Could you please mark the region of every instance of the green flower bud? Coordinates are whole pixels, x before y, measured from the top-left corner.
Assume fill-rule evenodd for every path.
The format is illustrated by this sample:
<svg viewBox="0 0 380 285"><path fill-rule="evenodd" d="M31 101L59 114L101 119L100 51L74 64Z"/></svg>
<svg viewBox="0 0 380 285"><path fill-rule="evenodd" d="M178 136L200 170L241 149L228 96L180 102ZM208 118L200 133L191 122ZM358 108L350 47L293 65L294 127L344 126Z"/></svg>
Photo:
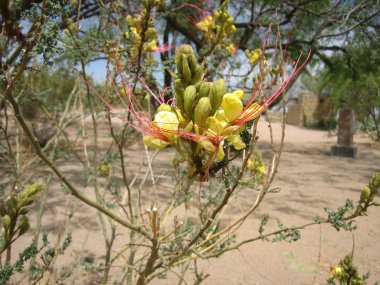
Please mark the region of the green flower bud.
<svg viewBox="0 0 380 285"><path fill-rule="evenodd" d="M11 220L14 220L16 218L16 214L17 212L15 208L12 208L8 209L8 215L10 216Z"/></svg>
<svg viewBox="0 0 380 285"><path fill-rule="evenodd" d="M157 30L156 32L155 28L150 28L146 31L145 36L145 37L147 40L154 39L157 35Z"/></svg>
<svg viewBox="0 0 380 285"><path fill-rule="evenodd" d="M209 93L211 89L212 83L208 82L202 82L199 88L199 96L202 97L208 97Z"/></svg>
<svg viewBox="0 0 380 285"><path fill-rule="evenodd" d="M176 101L177 106L183 113L184 111L184 88L182 84L180 79L176 79L175 81L174 79L174 85Z"/></svg>
<svg viewBox="0 0 380 285"><path fill-rule="evenodd" d="M378 173L377 173L373 176L371 181L369 185L370 188L373 193L376 193L380 191L380 172Z"/></svg>
<svg viewBox="0 0 380 285"><path fill-rule="evenodd" d="M19 201L19 208L26 207L32 205L34 201L34 197L29 197L25 198Z"/></svg>
<svg viewBox="0 0 380 285"><path fill-rule="evenodd" d="M189 49L191 49L192 48L188 45L182 45L176 49L175 58L176 65L179 72L182 72L182 55L187 55L189 53Z"/></svg>
<svg viewBox="0 0 380 285"><path fill-rule="evenodd" d="M207 118L209 117L211 110L211 106L210 99L207 97L202 97L198 102L198 103L195 109L194 118L194 122L201 128L203 128L205 126Z"/></svg>
<svg viewBox="0 0 380 285"><path fill-rule="evenodd" d="M6 216L2 217L2 221L3 225L5 231L8 231L10 227L11 223L11 219L9 215L4 215Z"/></svg>
<svg viewBox="0 0 380 285"><path fill-rule="evenodd" d="M189 54L187 58L188 58L188 63L191 71L194 72L196 71L198 64L195 56L193 50L190 51L192 51L191 54ZM203 74L203 69L202 72Z"/></svg>
<svg viewBox="0 0 380 285"><path fill-rule="evenodd" d="M168 112L172 111L172 107L169 105L165 103L162 104L158 107L157 112L158 113L162 111L170 111Z"/></svg>
<svg viewBox="0 0 380 285"><path fill-rule="evenodd" d="M184 45L179 46L176 51L176 55L178 54L189 55L194 54L194 52L191 46L186 44L182 44Z"/></svg>
<svg viewBox="0 0 380 285"><path fill-rule="evenodd" d="M212 107L211 114L214 114L221 104L224 95L226 91L225 81L223 79L219 79L213 82L211 92L209 96L210 97L211 107Z"/></svg>
<svg viewBox="0 0 380 285"><path fill-rule="evenodd" d="M17 208L17 202L15 198L14 197L10 197L7 201L6 203L7 203L8 210L12 210L12 209L16 210Z"/></svg>
<svg viewBox="0 0 380 285"><path fill-rule="evenodd" d="M28 217L26 215L22 215L19 221L19 235L21 235L27 232L30 227Z"/></svg>
<svg viewBox="0 0 380 285"><path fill-rule="evenodd" d="M237 30L235 25L233 25L229 26L226 30L227 34L232 34L236 32L236 30Z"/></svg>
<svg viewBox="0 0 380 285"><path fill-rule="evenodd" d="M232 17L230 16L226 19L225 24L226 25L224 26L229 27L234 24L234 21Z"/></svg>
<svg viewBox="0 0 380 285"><path fill-rule="evenodd" d="M126 20L127 24L131 26L132 24L133 19L131 15L127 15Z"/></svg>
<svg viewBox="0 0 380 285"><path fill-rule="evenodd" d="M194 85L190 85L185 89L184 96L184 109L187 117L189 120L192 116L192 112L196 103L197 94L196 92L196 88Z"/></svg>
<svg viewBox="0 0 380 285"><path fill-rule="evenodd" d="M190 69L189 64L185 55L182 55L182 74L181 74L183 78L186 83L190 83L191 81L192 74Z"/></svg>
<svg viewBox="0 0 380 285"><path fill-rule="evenodd" d="M146 51L151 52L153 52L157 47L157 42L156 40L152 40L152 41L148 43L146 47Z"/></svg>
<svg viewBox="0 0 380 285"><path fill-rule="evenodd" d="M22 208L21 210L20 208L19 214L24 215L28 213L29 211L29 209L27 208Z"/></svg>
<svg viewBox="0 0 380 285"><path fill-rule="evenodd" d="M43 188L43 183L39 182L32 184L27 190L27 196L29 197L34 196L40 192Z"/></svg>
<svg viewBox="0 0 380 285"><path fill-rule="evenodd" d="M175 55L175 61L178 72L179 73L181 74L183 69L182 64L182 57L181 53L178 52L178 49Z"/></svg>
<svg viewBox="0 0 380 285"><path fill-rule="evenodd" d="M219 19L220 15L220 13L218 9L214 14L214 17L216 21Z"/></svg>
<svg viewBox="0 0 380 285"><path fill-rule="evenodd" d="M360 198L360 202L363 203L369 198L370 194L370 192L371 192L369 187L365 186L367 187L364 187L361 193Z"/></svg>
<svg viewBox="0 0 380 285"><path fill-rule="evenodd" d="M193 84L195 84L199 82L203 79L204 73L204 67L203 65L199 65L194 71L192 81Z"/></svg>
<svg viewBox="0 0 380 285"><path fill-rule="evenodd" d="M3 216L6 214L6 209L3 203L1 201L0 204L0 215Z"/></svg>

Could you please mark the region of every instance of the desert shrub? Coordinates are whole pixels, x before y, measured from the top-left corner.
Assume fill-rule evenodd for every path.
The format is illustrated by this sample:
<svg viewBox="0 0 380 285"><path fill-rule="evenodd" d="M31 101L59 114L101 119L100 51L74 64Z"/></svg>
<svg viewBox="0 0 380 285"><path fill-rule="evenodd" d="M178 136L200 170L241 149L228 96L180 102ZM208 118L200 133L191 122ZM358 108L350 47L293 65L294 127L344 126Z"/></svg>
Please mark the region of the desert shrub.
<svg viewBox="0 0 380 285"><path fill-rule="evenodd" d="M305 225L287 226L277 219L277 230L267 231L268 216L263 217L256 236L241 239L237 234L245 220L258 209L267 195L278 192L272 185L281 156L285 131L278 146L272 141L271 155L264 157L257 149L259 116L274 104L282 100L287 89L316 53L311 51L304 54L298 50L303 46L283 42L279 30L289 26L272 17L273 9L263 9L259 23L237 25L233 13L245 20L245 9L237 9L236 3L225 1L215 8L212 1L122 1L42 1L6 1L1 7L0 70L2 131L1 157L6 175L2 182L0 264L0 282L28 279L30 283L64 283L84 273L86 283L107 283L146 284L173 272L181 282L192 273L197 285L209 276L199 272L197 260L216 258L247 243L265 239L294 242L300 239L302 228L329 222L337 230L354 230L353 219L365 214L370 206L379 205L374 199L380 189L378 174L362 192L358 202L347 200L338 210L326 209L326 216ZM77 201L95 213L84 223L90 225L96 220L100 225L105 256L99 258L90 252L74 260L70 265L60 268L58 260L75 240L67 231L78 208ZM51 201L59 196L55 191L68 196L64 221L51 242L44 233L42 220L49 206L63 201ZM172 179L174 186L159 189L157 171L152 161L159 152L175 155L171 167L164 170ZM220 215L233 204L240 191L251 191L253 199L247 201L248 207L235 220L224 223ZM95 85L89 76L88 63L100 58L107 61L106 81ZM18 259L11 256L18 239L28 233L33 236L30 246L22 249ZM138 141L149 162L127 161L136 152L128 147ZM306 34L304 28L321 22L314 12L312 17L296 20L303 27L295 35ZM41 132L53 129L53 133L42 143L33 122L37 116L42 118ZM303 5L320 12L330 8L327 1L321 4L303 4L296 10L305 11ZM252 28L268 24L267 32L251 41ZM30 208L34 205L37 214L33 232L29 230ZM49 66L56 61L65 62L70 68L59 66L54 69L41 66L40 61ZM30 142L29 148L20 149L20 131ZM79 165L79 170L72 174L65 170L65 163ZM126 164L145 174L135 176L127 171ZM100 136L101 127L108 129L107 139ZM270 1L269 5L289 5L281 1ZM120 240L120 233L126 233L127 240ZM20 28L22 22L27 21L26 30ZM292 19L293 12L281 19ZM180 215L181 211L189 211L190 215ZM295 54L294 63L287 58ZM289 52L283 49L290 44ZM347 7L338 5L345 12Z"/></svg>

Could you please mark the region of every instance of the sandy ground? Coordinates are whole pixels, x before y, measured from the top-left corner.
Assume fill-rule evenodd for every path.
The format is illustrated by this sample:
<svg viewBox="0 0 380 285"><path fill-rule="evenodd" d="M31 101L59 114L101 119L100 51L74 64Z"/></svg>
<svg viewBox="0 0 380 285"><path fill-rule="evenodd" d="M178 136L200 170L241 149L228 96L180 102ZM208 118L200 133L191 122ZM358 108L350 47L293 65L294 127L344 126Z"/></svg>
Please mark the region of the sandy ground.
<svg viewBox="0 0 380 285"><path fill-rule="evenodd" d="M257 236L260 221L264 214L269 214L271 218L267 228L268 232L276 227L276 219L280 219L285 226L299 225L314 221L316 216L326 217L324 207L335 209L343 205L346 198L350 198L357 202L361 190L375 172L380 170L380 148L363 135L355 135L359 156L355 159L329 156L330 147L336 142L336 136L328 136L326 131L312 130L287 125L285 145L277 175L272 186L282 189L279 193L268 195L257 211L249 217L238 233L237 240ZM380 279L380 207L371 208L367 216L355 219L358 230L354 232L338 232L329 225L313 226L301 231L301 240L291 243L260 240L243 246L240 250L228 253L219 258L199 262L202 272L211 274L203 284L324 284L324 280L329 276L329 268L351 251L354 242L355 247L354 260L362 273L371 272L369 285ZM87 206L75 202L71 196L64 193L58 182L53 179L48 196L46 213L42 221L44 228L53 235L61 228L67 215L74 214L68 230L72 232L74 243L65 255L57 258L59 266L67 265L78 257L87 255L98 257L104 254L104 242L96 213ZM161 176L156 187L160 201L164 201L168 189L172 184L169 173L165 170L170 165L173 151L165 150L159 152L153 164L156 174ZM140 168L141 157L145 157L145 150L140 146L141 142L136 142L126 148L126 164L131 178L137 173L139 180L145 173ZM247 190L241 192L221 218L226 223L238 216L253 203L255 193ZM83 178L79 167L70 160L61 159L59 167L68 179L72 180L78 186L83 184ZM262 120L258 131L259 138L258 149L266 159L270 153L270 143L267 124ZM30 235L20 239L16 248L24 248L32 240ZM170 274L168 279L152 282L152 284L178 284ZM280 124L273 123L273 132L278 142L281 133ZM126 233L120 232L116 239L116 245L122 245L126 237ZM109 142L109 134L105 131L101 136L101 141ZM84 280L73 284L90 284L90 277ZM91 198L92 188L82 188ZM66 210L68 205L76 205L73 211Z"/></svg>

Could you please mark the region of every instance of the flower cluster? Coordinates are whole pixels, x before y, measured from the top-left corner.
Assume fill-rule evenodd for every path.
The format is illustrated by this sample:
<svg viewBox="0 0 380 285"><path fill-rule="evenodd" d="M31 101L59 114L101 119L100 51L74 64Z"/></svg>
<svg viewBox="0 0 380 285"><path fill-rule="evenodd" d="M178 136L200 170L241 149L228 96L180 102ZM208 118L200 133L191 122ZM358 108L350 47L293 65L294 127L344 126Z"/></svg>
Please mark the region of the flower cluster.
<svg viewBox="0 0 380 285"><path fill-rule="evenodd" d="M213 13L211 15L207 15L202 9L201 11L202 19L195 24L196 28L203 33L204 41L206 42L216 50L220 50L224 48L231 53L235 52L236 48L229 38L232 35L236 32L236 27L235 27L233 18L227 9L228 7L228 1L224 1L220 7Z"/></svg>
<svg viewBox="0 0 380 285"><path fill-rule="evenodd" d="M191 45L182 45L176 49L175 59L177 74L172 73L174 84L175 97L166 103L160 98L156 97L146 84L141 80L145 89L160 103L153 120L150 116L142 107L137 97L133 95L133 91L124 78L123 84L128 100L128 104L124 104L130 114L126 120L132 127L143 134L143 141L146 146L156 149L160 149L170 146L176 149L182 161L187 163L189 167L188 173L192 177L199 179L204 179L210 171L210 167L217 166L225 159L227 148L232 147L236 150L243 150L247 146L242 138L242 133L245 129L247 123L258 118L268 107L284 90L290 81L303 65L295 68L288 78L281 83L276 90L263 100L256 102L257 94L263 92L260 84L253 91L252 95L248 98L243 99L245 95L241 89L228 92L224 79L220 79L210 82L204 79L205 69L203 63L199 65ZM255 161L255 170L265 171L265 167L259 161ZM112 108L102 97L101 99L112 109Z"/></svg>
<svg viewBox="0 0 380 285"><path fill-rule="evenodd" d="M142 14L133 17L129 15L125 18L128 25L129 29L124 35L133 45L129 48L129 53L132 58L136 57L138 53L139 48L143 39L144 39L144 46L142 47L143 51L148 52L153 52L157 47L157 32L152 21L150 19L146 20L147 15L146 14L146 10L144 9ZM143 21L147 21L148 27L144 27L143 22ZM145 30L143 32L143 27Z"/></svg>
<svg viewBox="0 0 380 285"><path fill-rule="evenodd" d="M227 92L225 83L223 79L218 79L212 82L205 81L203 77L205 72L203 64L198 64L191 45L182 45L176 51L175 60L177 68L177 74L173 74L175 95L175 103L171 104L162 103L158 109L151 126L154 131L144 134L144 144L155 149L160 149L169 145L173 146L190 166L190 173L197 174L207 174L209 168L216 157L220 161L225 158L225 148L228 144L238 151L246 147L241 136L248 122L258 118L274 99L273 96L277 98L281 93L289 81L284 82L277 91L269 98L260 104L251 100L244 106L242 101L245 93L241 90L236 90L232 92Z"/></svg>
<svg viewBox="0 0 380 285"><path fill-rule="evenodd" d="M126 22L128 25L128 30L124 34L124 36L129 43L127 51L132 59L137 57L140 53L155 52L159 48L158 34L155 28L152 16L152 11L154 8L161 9L165 2L164 0L146 0L142 1L143 7L144 7L139 15L133 16L129 14L126 18Z"/></svg>
<svg viewBox="0 0 380 285"><path fill-rule="evenodd" d="M188 45L182 45L177 49L175 59L178 73L174 75L175 105L163 104L159 107L153 121L154 127L160 130L157 134L144 135L144 144L151 147L158 149L171 145L175 147L195 172L202 173L215 156L220 160L224 160L225 154L223 148L225 141L231 143L236 150L244 149L245 145L239 134L244 130L244 123L237 124L233 122L242 115L244 107L241 101L245 93L241 90L237 90L231 93L226 93L226 84L222 78L212 82L203 81L204 67L198 64L192 48Z"/></svg>

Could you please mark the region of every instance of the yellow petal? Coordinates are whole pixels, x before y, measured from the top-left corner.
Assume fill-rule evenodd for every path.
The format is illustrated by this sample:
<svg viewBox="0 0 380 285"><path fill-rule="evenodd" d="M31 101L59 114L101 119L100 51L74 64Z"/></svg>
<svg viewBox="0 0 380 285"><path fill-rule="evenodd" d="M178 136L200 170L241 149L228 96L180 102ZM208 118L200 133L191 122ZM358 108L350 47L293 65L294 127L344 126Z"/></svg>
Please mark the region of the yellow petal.
<svg viewBox="0 0 380 285"><path fill-rule="evenodd" d="M226 136L226 140L230 141L236 150L240 150L246 147L246 146L241 137L239 136L241 135L231 135L227 137Z"/></svg>
<svg viewBox="0 0 380 285"><path fill-rule="evenodd" d="M225 115L229 121L230 122L231 122L238 118L241 114L243 110L243 105L240 99L235 95L231 93L228 93L224 95L223 100L221 105L224 111Z"/></svg>
<svg viewBox="0 0 380 285"><path fill-rule="evenodd" d="M225 115L224 110L220 109L214 114L216 115L214 115L217 120L223 124L224 127L228 122L228 120L226 116Z"/></svg>
<svg viewBox="0 0 380 285"><path fill-rule="evenodd" d="M143 138L143 142L145 146L151 147L155 149L161 149L169 145L169 142L164 141L150 136L144 136Z"/></svg>
<svg viewBox="0 0 380 285"><path fill-rule="evenodd" d="M212 132L213 134L217 135L221 134L224 128L225 124L222 122L218 120L214 117L208 117L206 121L206 123L208 130Z"/></svg>
<svg viewBox="0 0 380 285"><path fill-rule="evenodd" d="M168 111L161 111L156 114L153 122L156 126L164 131L163 134L166 137L171 141L175 139L177 135L176 136L176 131L178 131L179 120L178 120L177 116L174 112Z"/></svg>
<svg viewBox="0 0 380 285"><path fill-rule="evenodd" d="M210 152L214 152L215 151L215 147L210 141L206 139L203 139L199 141L199 144L206 150Z"/></svg>
<svg viewBox="0 0 380 285"><path fill-rule="evenodd" d="M239 90L241 89L234 91L232 94L236 96L240 99L243 99L244 95L245 95L243 90Z"/></svg>
<svg viewBox="0 0 380 285"><path fill-rule="evenodd" d="M218 148L217 154L216 155L217 159L222 160L224 159L225 155L222 144L220 144Z"/></svg>

